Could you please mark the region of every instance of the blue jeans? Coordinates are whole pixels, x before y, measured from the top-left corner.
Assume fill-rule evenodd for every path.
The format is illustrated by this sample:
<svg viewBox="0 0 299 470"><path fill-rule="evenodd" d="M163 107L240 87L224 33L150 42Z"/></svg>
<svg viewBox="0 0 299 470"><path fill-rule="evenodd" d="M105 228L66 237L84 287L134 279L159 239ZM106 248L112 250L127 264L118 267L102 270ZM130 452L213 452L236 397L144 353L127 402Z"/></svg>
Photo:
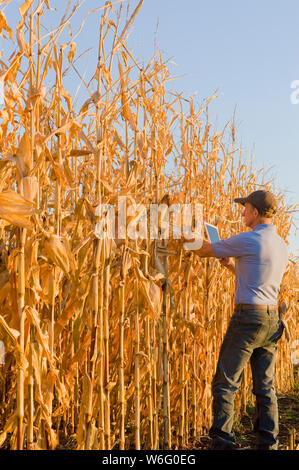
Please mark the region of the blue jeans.
<svg viewBox="0 0 299 470"><path fill-rule="evenodd" d="M223 449L226 444L232 447L235 439L232 429L234 416L234 398L241 381L242 373L246 364L250 360L253 382L253 392L256 398L256 415L254 430L257 434L259 446L269 448L277 446L278 424L278 411L277 400L274 385L274 369L277 351L277 343L283 332L283 325L279 318L277 310L264 310L235 310L230 322L221 347L216 371L212 384L213 406L213 423L209 433L215 442L219 442Z"/></svg>

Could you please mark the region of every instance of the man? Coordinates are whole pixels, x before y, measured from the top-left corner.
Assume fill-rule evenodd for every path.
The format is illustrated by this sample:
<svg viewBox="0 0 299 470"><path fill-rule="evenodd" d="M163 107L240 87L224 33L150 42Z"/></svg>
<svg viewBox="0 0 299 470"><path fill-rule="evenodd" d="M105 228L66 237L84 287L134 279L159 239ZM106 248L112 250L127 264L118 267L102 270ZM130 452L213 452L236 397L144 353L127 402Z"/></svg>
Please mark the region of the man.
<svg viewBox="0 0 299 470"><path fill-rule="evenodd" d="M194 251L201 257L215 257L220 259L221 264L233 272L236 276L235 309L220 350L216 372L212 383L213 405L213 423L209 433L213 440L212 449L234 449L234 434L232 430L235 393L239 387L243 370L246 364L250 359L253 381L253 392L256 397L256 419L254 428L258 438L258 449L267 450L276 450L278 445L278 413L277 400L274 387L274 368L278 342L283 332L283 325L278 316L277 299L281 282L288 260L288 252L287 245L277 233L271 219L276 212L277 206L274 195L268 191L258 190L244 198L236 198L235 202L242 204L244 208L243 216L245 225L253 229L211 244L204 241L201 249Z"/></svg>

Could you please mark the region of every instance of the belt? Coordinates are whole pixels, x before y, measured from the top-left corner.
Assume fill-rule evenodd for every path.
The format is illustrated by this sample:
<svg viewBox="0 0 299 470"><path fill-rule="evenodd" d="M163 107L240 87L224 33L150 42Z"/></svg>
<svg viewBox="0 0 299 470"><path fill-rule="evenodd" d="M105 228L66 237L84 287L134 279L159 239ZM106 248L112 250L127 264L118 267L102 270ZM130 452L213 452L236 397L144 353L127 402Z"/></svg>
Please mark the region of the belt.
<svg viewBox="0 0 299 470"><path fill-rule="evenodd" d="M277 309L277 305L263 305L245 304L235 304L235 309L240 310L266 310L264 311L270 310Z"/></svg>

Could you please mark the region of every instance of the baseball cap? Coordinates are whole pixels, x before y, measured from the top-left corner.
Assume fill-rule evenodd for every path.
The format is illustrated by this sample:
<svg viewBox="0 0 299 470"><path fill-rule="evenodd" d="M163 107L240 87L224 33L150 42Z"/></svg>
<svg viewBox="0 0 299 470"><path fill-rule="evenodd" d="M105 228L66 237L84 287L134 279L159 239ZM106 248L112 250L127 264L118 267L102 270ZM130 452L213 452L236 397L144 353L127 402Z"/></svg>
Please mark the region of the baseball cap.
<svg viewBox="0 0 299 470"><path fill-rule="evenodd" d="M266 217L272 217L277 211L277 203L274 194L269 191L263 190L257 190L252 193L246 197L240 198L235 198L234 201L243 205L247 202L252 204L256 208L257 208L262 215Z"/></svg>

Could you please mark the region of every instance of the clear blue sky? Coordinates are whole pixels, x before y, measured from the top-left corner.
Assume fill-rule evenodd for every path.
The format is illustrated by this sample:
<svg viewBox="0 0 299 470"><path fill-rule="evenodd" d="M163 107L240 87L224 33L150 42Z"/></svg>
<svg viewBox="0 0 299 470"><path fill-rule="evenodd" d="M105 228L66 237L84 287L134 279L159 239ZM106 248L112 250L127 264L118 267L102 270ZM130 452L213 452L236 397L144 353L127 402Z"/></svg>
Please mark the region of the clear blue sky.
<svg viewBox="0 0 299 470"><path fill-rule="evenodd" d="M299 79L299 0L253 0L249 1L231 0L145 0L134 24L129 40L130 47L137 59L146 63L155 51L155 34L164 59L171 58L170 68L173 75L186 75L172 83L173 90L181 92L186 96L196 96L200 100L211 95L217 88L219 96L211 106L212 123L217 119L218 126L222 127L231 118L236 107L237 136L245 152L249 156L254 148L254 164L259 167L272 167L268 176L275 176L277 186L285 192L289 202L299 202L299 105L290 104L291 82ZM90 55L88 67L93 73L95 55L98 45L98 27L100 11L87 18L84 28L77 41L79 49L95 48ZM76 15L75 25L90 10L104 5L104 0L86 0ZM16 9L24 0L14 0L5 10L9 26L20 21ZM50 0L50 5L59 8L59 18L66 0ZM291 236L291 250L299 250L298 236ZM138 0L130 0L131 11L138 5Z"/></svg>

